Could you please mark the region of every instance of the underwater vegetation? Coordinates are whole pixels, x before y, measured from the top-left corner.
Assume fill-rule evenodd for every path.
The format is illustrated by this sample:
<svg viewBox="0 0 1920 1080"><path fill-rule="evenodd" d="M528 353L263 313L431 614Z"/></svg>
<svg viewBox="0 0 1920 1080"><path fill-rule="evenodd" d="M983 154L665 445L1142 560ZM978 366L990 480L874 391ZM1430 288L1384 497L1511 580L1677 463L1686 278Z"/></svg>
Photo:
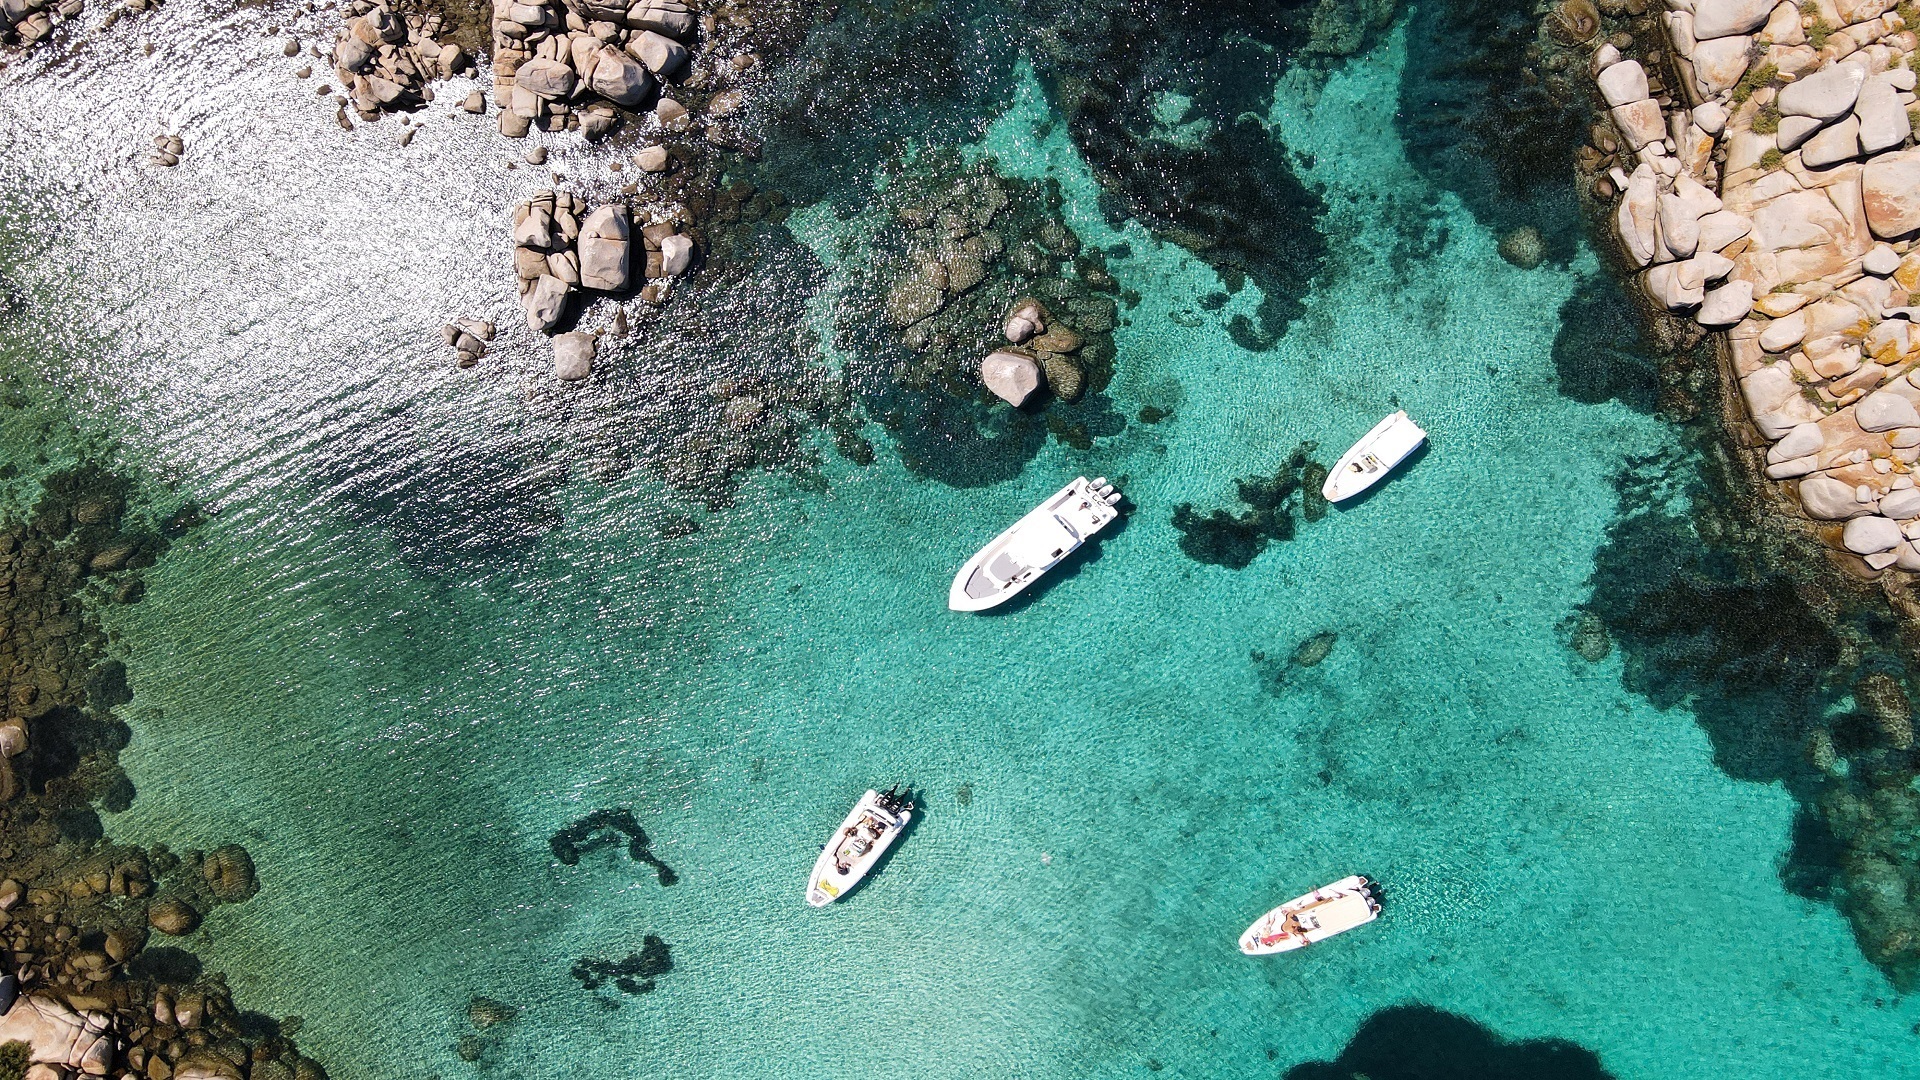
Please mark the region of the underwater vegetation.
<svg viewBox="0 0 1920 1080"><path fill-rule="evenodd" d="M596 810L554 834L548 843L556 859L566 866L578 865L583 856L599 849L625 845L630 859L654 868L661 886L671 886L677 883L677 875L650 852L650 839L629 808Z"/></svg>
<svg viewBox="0 0 1920 1080"><path fill-rule="evenodd" d="M572 966L571 973L587 990L595 991L610 982L626 995L639 995L653 992L657 978L673 970L669 947L658 935L646 934L641 949L617 961L582 957Z"/></svg>
<svg viewBox="0 0 1920 1080"><path fill-rule="evenodd" d="M1310 441L1297 446L1272 477L1253 477L1235 481L1238 499L1249 508L1238 514L1218 508L1202 515L1189 503L1182 503L1173 511L1172 524L1181 534L1178 544L1183 553L1198 562L1239 570L1251 564L1274 541L1288 541L1294 538L1296 513L1311 522L1323 518L1328 508L1320 489L1327 474L1326 467L1309 458L1317 444Z"/></svg>

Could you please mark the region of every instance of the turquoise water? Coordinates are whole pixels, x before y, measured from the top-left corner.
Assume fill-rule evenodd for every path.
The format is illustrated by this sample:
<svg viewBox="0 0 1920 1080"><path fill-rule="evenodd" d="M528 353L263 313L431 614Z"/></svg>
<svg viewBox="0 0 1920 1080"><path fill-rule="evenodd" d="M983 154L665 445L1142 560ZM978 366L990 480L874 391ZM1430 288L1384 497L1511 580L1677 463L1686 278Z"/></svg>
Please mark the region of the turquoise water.
<svg viewBox="0 0 1920 1080"><path fill-rule="evenodd" d="M305 1018L299 1041L337 1076L812 1076L839 1069L886 1077L1266 1076L1337 1054L1371 1013L1414 1002L1466 1016L1508 1039L1571 1039L1618 1077L1910 1073L1920 1007L1894 997L1831 908L1789 896L1778 877L1794 803L1782 789L1728 780L1685 708L1661 712L1621 688L1620 654L1587 664L1554 629L1582 603L1628 460L1680 449L1671 428L1618 404L1582 405L1556 392L1555 314L1595 259L1523 272L1497 257L1494 236L1406 164L1391 119L1406 46L1399 33L1327 78L1290 75L1270 116L1325 202L1334 258L1286 336L1270 353L1241 350L1223 326L1258 301L1251 286L1202 318L1198 301L1223 285L1205 263L1100 214L1093 180L1023 67L1006 112L971 151L1063 184L1068 218L1090 245L1128 244L1109 269L1143 298L1120 331L1114 406L1173 410L1082 452L1051 444L1013 482L961 491L909 475L887 451L866 470L832 459L824 492L766 475L683 536L684 500L637 473L550 487L563 524L523 542L521 501L474 501L494 455L539 474L594 410L542 411L538 348L514 340L478 379L448 370L432 333L444 308L507 318L492 283L509 194L539 183L472 151L477 180L399 168L369 131L296 165L300 134L218 127L180 175L151 178L102 165L38 131L85 227L61 239L78 283L27 277L83 296L72 337L114 341L103 358L49 373L148 466L223 510L153 571L147 600L114 616L130 669L134 808L108 821L121 839L247 844L264 888L188 940L254 1009ZM1307 439L1327 461L1397 400L1436 433L1432 451L1372 498L1309 523L1238 573L1187 559L1169 522L1175 504L1230 508L1235 478L1267 474ZM1005 523L1081 472L1119 479L1136 512L1012 613L966 619L943 610L952 569ZM816 846L863 789L908 781L926 810L884 871L842 906L811 912L800 901ZM1332 946L1259 962L1233 949L1244 924L1278 901L1354 871L1385 883L1384 917ZM588 811L631 806L677 884L609 850L561 866L547 838ZM668 943L674 965L646 995L584 990L568 971L579 957L623 958L652 933ZM505 556L420 567L467 536L445 524L467 512L503 522ZM178 216L188 236L226 227L223 245L114 245L95 236L147 235ZM522 1010L456 1056L475 993ZM822 252L860 224L799 213L794 232ZM257 228L262 172L306 194ZM452 512L405 500L409 469L429 469ZM1282 669L1297 644L1329 630L1339 637L1318 667ZM286 90L260 76L214 99L215 112ZM398 470L355 482L353 463L399 444ZM376 204L387 243L351 239ZM181 264L215 275L188 296L176 290ZM241 44L198 62L246 71ZM1444 240L1409 245L1407 220ZM478 452L459 435L497 432Z"/></svg>

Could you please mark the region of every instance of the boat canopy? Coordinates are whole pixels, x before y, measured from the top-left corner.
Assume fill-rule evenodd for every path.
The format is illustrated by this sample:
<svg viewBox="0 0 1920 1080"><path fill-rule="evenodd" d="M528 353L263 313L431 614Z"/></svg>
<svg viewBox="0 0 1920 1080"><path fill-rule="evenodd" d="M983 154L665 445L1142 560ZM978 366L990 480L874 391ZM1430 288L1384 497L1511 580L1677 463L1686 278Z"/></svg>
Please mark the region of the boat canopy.
<svg viewBox="0 0 1920 1080"><path fill-rule="evenodd" d="M1005 552L1024 567L1046 567L1057 561L1081 542L1078 533L1056 514L1025 529L1011 540Z"/></svg>

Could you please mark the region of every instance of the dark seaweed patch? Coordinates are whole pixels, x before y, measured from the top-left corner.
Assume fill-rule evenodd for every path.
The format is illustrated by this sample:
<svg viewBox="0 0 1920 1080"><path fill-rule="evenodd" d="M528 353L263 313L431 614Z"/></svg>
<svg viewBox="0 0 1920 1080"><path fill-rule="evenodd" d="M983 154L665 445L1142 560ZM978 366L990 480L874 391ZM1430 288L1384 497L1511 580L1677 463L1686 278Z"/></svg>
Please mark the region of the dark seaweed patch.
<svg viewBox="0 0 1920 1080"><path fill-rule="evenodd" d="M1639 307L1610 273L1583 276L1561 308L1552 352L1559 392L1568 398L1592 405L1614 399L1641 413L1653 413L1660 393L1659 365L1653 360L1654 348L1644 332L1638 315Z"/></svg>
<svg viewBox="0 0 1920 1080"><path fill-rule="evenodd" d="M1531 225L1541 230L1547 261L1563 266L1573 258L1583 229L1573 179L1573 152L1590 115L1589 90L1571 56L1545 65L1538 43L1537 18L1525 5L1480 3L1475 0L1435 0L1415 6L1407 36L1409 56L1395 121L1411 161L1431 183L1454 191L1480 223L1496 234Z"/></svg>
<svg viewBox="0 0 1920 1080"><path fill-rule="evenodd" d="M657 978L674 970L669 947L658 935L647 934L640 951L629 953L624 959L610 960L582 957L572 966L571 973L587 990L597 991L610 982L626 995L638 995L653 992Z"/></svg>
<svg viewBox="0 0 1920 1080"><path fill-rule="evenodd" d="M1568 1040L1548 1039L1509 1041L1470 1019L1421 1004L1393 1006L1370 1015L1334 1061L1304 1063L1286 1071L1285 1080L1351 1080L1363 1076L1371 1080L1612 1080L1595 1053Z"/></svg>
<svg viewBox="0 0 1920 1080"><path fill-rule="evenodd" d="M654 868L661 886L676 885L677 875L651 853L649 838L630 809L618 808L594 811L554 834L549 841L554 857L564 865L577 865L584 856L596 850L624 845L630 858Z"/></svg>
<svg viewBox="0 0 1920 1080"><path fill-rule="evenodd" d="M1283 142L1253 117L1265 115L1292 48L1308 39L1308 4L1215 0L1154 7L1149 16L1121 0L1032 0L1028 14L1046 29L1035 36L1034 61L1053 102L1106 195L1101 204L1111 219L1137 218L1159 237L1188 248L1230 280L1250 276L1266 296L1254 319L1236 322L1235 337L1249 348L1268 348L1304 310L1301 300L1327 257L1327 242L1316 226L1325 204L1296 177ZM1158 108L1176 94L1191 101L1176 138L1165 131Z"/></svg>
<svg viewBox="0 0 1920 1080"><path fill-rule="evenodd" d="M1172 524L1182 534L1178 543L1183 553L1196 561L1235 570L1244 569L1274 541L1290 541L1296 533L1296 513L1312 521L1324 516L1327 508L1319 490L1327 469L1309 458L1316 445L1308 441L1295 449L1273 476L1236 480L1237 498L1249 508L1237 514L1219 508L1201 515L1190 503L1182 503L1173 511Z"/></svg>

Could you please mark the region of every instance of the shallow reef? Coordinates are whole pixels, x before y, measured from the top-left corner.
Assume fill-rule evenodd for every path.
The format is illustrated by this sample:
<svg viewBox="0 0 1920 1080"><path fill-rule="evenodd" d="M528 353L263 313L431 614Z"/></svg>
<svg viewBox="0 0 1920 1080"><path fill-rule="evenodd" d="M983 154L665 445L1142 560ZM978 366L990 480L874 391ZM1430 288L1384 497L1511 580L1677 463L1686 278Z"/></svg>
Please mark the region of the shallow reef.
<svg viewBox="0 0 1920 1080"><path fill-rule="evenodd" d="M1863 953L1903 992L1920 985L1920 848L1911 839L1920 828L1920 762L1913 743L1910 660L1920 643L1920 632L1898 619L1875 590L1841 575L1821 556L1803 521L1786 517L1741 479L1738 463L1712 434L1718 421L1706 419L1689 427L1697 472L1665 457L1633 461L1616 481L1621 509L1595 559L1591 597L1569 635L1570 647L1591 646L1600 629L1579 626L1594 619L1623 656L1623 683L1660 708L1687 708L1709 737L1717 766L1736 779L1785 785L1800 805L1781 880L1799 895L1836 904L1847 917Z"/></svg>
<svg viewBox="0 0 1920 1080"><path fill-rule="evenodd" d="M1033 37L1033 61L1055 107L1107 196L1110 219L1137 218L1162 239L1179 244L1214 266L1233 290L1250 277L1265 296L1253 319L1235 323L1235 337L1245 348L1268 349L1304 310L1301 301L1327 256L1327 242L1316 227L1325 204L1297 178L1282 139L1256 119L1269 113L1273 89L1295 51L1317 39L1328 52L1358 48L1367 30L1340 42L1335 13L1313 26L1315 10L1301 4L1256 4L1239 0L1217 0L1157 8L1149 20L1121 0L1033 0L1024 10L1037 27ZM1353 5L1364 22L1375 19L1368 5Z"/></svg>
<svg viewBox="0 0 1920 1080"><path fill-rule="evenodd" d="M1334 1061L1304 1063L1286 1071L1285 1080L1444 1080L1612 1080L1594 1052L1563 1039L1508 1040L1470 1019L1425 1005L1413 1004L1392 1006L1370 1015Z"/></svg>
<svg viewBox="0 0 1920 1080"><path fill-rule="evenodd" d="M196 507L156 508L144 502L132 481L104 467L84 462L48 473L29 513L0 523L0 685L11 718L0 727L0 907L0 943L20 977L22 993L105 1019L111 1064L159 1076L202 1069L198 1075L266 1080L323 1080L325 1071L300 1054L290 1038L294 1025L237 1008L221 975L209 972L185 947L151 944L153 935L188 937L215 906L244 902L259 890L253 860L239 844L176 854L163 845L133 847L110 840L100 811L124 810L137 795L116 759L133 734L111 711L134 697L123 665L111 656L97 613L102 605L139 602L141 574L201 518Z"/></svg>
<svg viewBox="0 0 1920 1080"><path fill-rule="evenodd" d="M1292 540L1296 530L1296 514L1310 522L1322 519L1328 508L1320 489L1327 474L1326 467L1308 457L1317 447L1312 441L1299 445L1271 477L1254 477L1235 481L1238 497L1249 509L1239 514L1218 508L1202 515L1189 503L1182 503L1173 511L1172 524L1181 534L1178 544L1182 552L1197 562L1242 570L1267 549L1269 542Z"/></svg>

